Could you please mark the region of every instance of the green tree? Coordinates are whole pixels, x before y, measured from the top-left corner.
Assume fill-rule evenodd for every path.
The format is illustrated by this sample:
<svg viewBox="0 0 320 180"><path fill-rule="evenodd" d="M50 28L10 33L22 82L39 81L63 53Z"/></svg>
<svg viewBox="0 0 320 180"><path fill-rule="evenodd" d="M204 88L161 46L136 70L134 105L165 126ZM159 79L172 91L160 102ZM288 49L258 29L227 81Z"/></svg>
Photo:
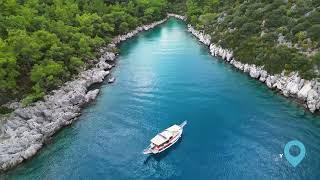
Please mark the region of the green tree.
<svg viewBox="0 0 320 180"><path fill-rule="evenodd" d="M295 37L299 40L297 41L303 41L306 37L307 34L305 33L307 32L301 31L297 33L296 33Z"/></svg>
<svg viewBox="0 0 320 180"><path fill-rule="evenodd" d="M120 25L119 30L120 34L122 34L126 33L129 29L129 24L126 22L122 22Z"/></svg>
<svg viewBox="0 0 320 180"><path fill-rule="evenodd" d="M11 90L15 88L16 88L16 79L19 75L18 68L17 62L16 64L16 59L13 54L7 51L5 42L0 38L0 89L1 89L5 91Z"/></svg>
<svg viewBox="0 0 320 180"><path fill-rule="evenodd" d="M313 56L312 59L312 60L317 67L319 71L320 69L320 52L319 52Z"/></svg>
<svg viewBox="0 0 320 180"><path fill-rule="evenodd" d="M43 64L35 64L32 69L31 72L31 80L36 83L43 89L49 89L55 87L55 85L59 84L61 81L60 79L64 73L64 69L62 65L55 62L51 60L49 60L49 61Z"/></svg>
<svg viewBox="0 0 320 180"><path fill-rule="evenodd" d="M310 38L316 41L319 41L320 39L320 24L316 24L312 26L307 30L307 32L309 37L312 37Z"/></svg>

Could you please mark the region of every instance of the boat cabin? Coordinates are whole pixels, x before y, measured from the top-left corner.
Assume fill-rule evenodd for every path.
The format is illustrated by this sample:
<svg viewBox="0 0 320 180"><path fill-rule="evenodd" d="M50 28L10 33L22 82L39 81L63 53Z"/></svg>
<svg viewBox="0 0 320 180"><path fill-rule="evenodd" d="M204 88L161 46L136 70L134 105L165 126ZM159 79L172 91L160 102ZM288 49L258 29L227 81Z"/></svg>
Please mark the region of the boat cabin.
<svg viewBox="0 0 320 180"><path fill-rule="evenodd" d="M158 134L153 138L152 137L151 142L154 146L154 148L158 148L157 149L161 148L169 143L171 139L177 135L177 133L181 128L181 127L177 125L174 125L166 129L162 132Z"/></svg>

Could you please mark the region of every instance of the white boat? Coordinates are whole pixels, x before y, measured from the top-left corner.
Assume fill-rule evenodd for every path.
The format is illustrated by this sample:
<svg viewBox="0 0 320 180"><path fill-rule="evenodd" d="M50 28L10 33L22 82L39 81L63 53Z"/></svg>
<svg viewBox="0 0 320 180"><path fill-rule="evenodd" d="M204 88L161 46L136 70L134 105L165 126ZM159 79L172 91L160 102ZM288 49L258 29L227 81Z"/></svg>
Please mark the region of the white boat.
<svg viewBox="0 0 320 180"><path fill-rule="evenodd" d="M183 124L177 125L176 124L166 129L160 133L155 136L155 137L151 139L151 143L143 152L143 154L156 154L161 152L167 149L177 142L180 138L183 132L183 127L187 124L187 120L182 123Z"/></svg>

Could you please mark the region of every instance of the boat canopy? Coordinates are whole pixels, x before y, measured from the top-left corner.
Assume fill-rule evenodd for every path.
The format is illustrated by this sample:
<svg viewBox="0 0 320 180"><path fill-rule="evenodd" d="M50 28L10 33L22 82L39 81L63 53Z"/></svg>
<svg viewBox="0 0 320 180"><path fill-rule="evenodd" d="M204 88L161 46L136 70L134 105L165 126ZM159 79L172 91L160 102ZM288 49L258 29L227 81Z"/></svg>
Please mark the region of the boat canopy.
<svg viewBox="0 0 320 180"><path fill-rule="evenodd" d="M166 129L167 131L176 132L174 131L178 131L182 128L181 127L177 125L174 125Z"/></svg>
<svg viewBox="0 0 320 180"><path fill-rule="evenodd" d="M153 138L151 140L152 143L158 146L166 142L168 139L160 134L157 135Z"/></svg>
<svg viewBox="0 0 320 180"><path fill-rule="evenodd" d="M151 140L152 143L158 146L164 143L170 139L174 134L174 132L180 131L181 127L177 125L173 125L162 132L158 134L153 138Z"/></svg>
<svg viewBox="0 0 320 180"><path fill-rule="evenodd" d="M166 130L162 132L159 134L167 139L167 140L173 136L173 132L172 131L168 131Z"/></svg>

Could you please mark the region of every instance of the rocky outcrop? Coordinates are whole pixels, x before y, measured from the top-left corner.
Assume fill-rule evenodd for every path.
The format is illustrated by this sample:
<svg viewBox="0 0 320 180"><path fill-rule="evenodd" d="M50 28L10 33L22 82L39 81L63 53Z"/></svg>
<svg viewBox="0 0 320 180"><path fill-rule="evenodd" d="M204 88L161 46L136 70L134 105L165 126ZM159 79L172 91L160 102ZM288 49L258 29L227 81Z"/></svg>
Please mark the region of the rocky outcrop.
<svg viewBox="0 0 320 180"><path fill-rule="evenodd" d="M101 56L95 65L95 67L82 72L73 80L65 83L60 89L53 91L50 95L46 95L42 100L24 108L12 103L12 107L17 107L5 120L1 128L0 141L0 170L5 170L14 166L35 155L36 153L50 137L60 129L76 120L80 113L81 108L85 104L95 99L99 93L99 89L88 91L88 88L95 83L101 83L109 73L109 70L113 67L108 63L116 60L116 54L112 52L112 49L121 42L133 37L142 31L145 31L151 29L167 20L167 18L174 15L169 15L166 19L147 25L139 27L132 31L124 35L118 36L114 38L111 44L104 48L100 49Z"/></svg>
<svg viewBox="0 0 320 180"><path fill-rule="evenodd" d="M203 33L195 30L191 25L188 25L188 31L190 32L199 39L199 41L208 46L209 46L211 41L211 37L210 36Z"/></svg>
<svg viewBox="0 0 320 180"><path fill-rule="evenodd" d="M231 50L225 49L217 45L210 42L210 36L206 35L202 32L196 30L190 25L188 25L188 31L198 38L198 40L209 47L210 52L212 56L216 56L221 58L227 62L231 64L236 68L246 73L251 77L257 79L262 82L266 84L269 88L278 90L282 94L287 97L291 97L296 99L303 104L306 108L312 112L318 111L320 108L320 84L315 80L310 80L312 81L302 79L297 72L293 72L289 74L282 73L273 75L268 73L262 66L257 66L253 64L245 64L238 61L233 57L233 53Z"/></svg>
<svg viewBox="0 0 320 180"><path fill-rule="evenodd" d="M101 90L97 89L95 90L90 91L86 94L85 98L87 103L95 99L96 99L96 98L98 95L100 91Z"/></svg>
<svg viewBox="0 0 320 180"><path fill-rule="evenodd" d="M185 21L187 20L187 17L185 16L178 15L176 14L168 13L168 17L173 17L177 19L179 19Z"/></svg>

